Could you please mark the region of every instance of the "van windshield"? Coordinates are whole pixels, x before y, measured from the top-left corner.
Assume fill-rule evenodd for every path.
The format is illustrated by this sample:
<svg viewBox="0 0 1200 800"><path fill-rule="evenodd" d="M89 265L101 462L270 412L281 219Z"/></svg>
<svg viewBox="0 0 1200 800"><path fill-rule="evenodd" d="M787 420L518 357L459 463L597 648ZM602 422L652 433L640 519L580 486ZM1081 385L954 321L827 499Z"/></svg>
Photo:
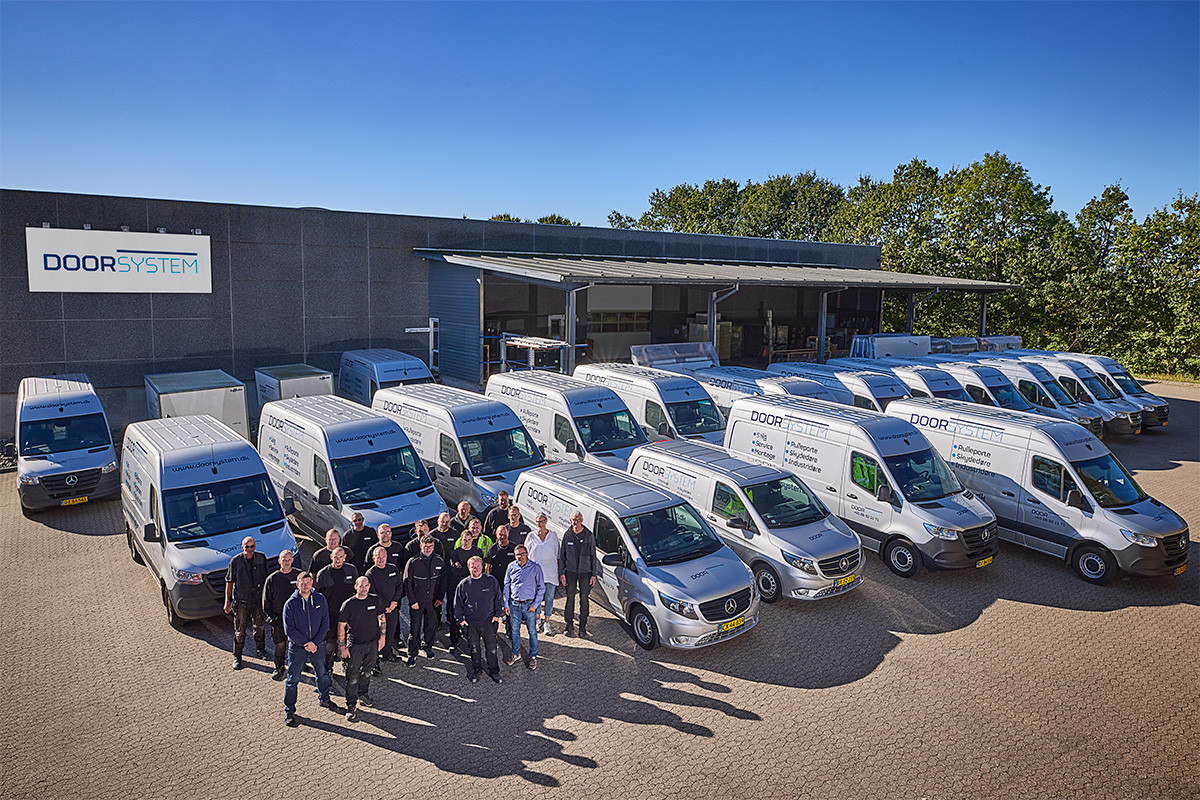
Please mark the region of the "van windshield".
<svg viewBox="0 0 1200 800"><path fill-rule="evenodd" d="M331 460L335 481L344 503L361 503L407 493L430 485L430 479L421 461L410 446Z"/></svg>
<svg viewBox="0 0 1200 800"><path fill-rule="evenodd" d="M575 418L583 443L584 449L589 452L605 451L634 446L646 443L647 438L626 409L615 412Z"/></svg>
<svg viewBox="0 0 1200 800"><path fill-rule="evenodd" d="M265 474L261 474L202 485L163 491L162 504L168 541L185 541L213 536L277 522L284 518L276 494Z"/></svg>
<svg viewBox="0 0 1200 800"><path fill-rule="evenodd" d="M110 434L103 413L83 415L43 420L21 421L19 430L20 456L44 455L88 448L106 447L111 445Z"/></svg>
<svg viewBox="0 0 1200 800"><path fill-rule="evenodd" d="M498 430L475 436L461 437L459 441L466 456L467 464L472 474L479 476L490 475L525 469L543 463L543 458L523 427L519 427L507 430Z"/></svg>
<svg viewBox="0 0 1200 800"><path fill-rule="evenodd" d="M987 387L995 397L999 406L1006 409L1020 411L1031 411L1032 407L1029 402L1025 400L1012 384L1007 382L1000 385Z"/></svg>
<svg viewBox="0 0 1200 800"><path fill-rule="evenodd" d="M1149 497L1140 487L1129 473L1110 452L1102 456L1084 461L1077 461L1072 464L1087 489L1101 507L1110 508L1133 504Z"/></svg>
<svg viewBox="0 0 1200 800"><path fill-rule="evenodd" d="M1114 397L1121 397L1121 392L1111 378L1111 377L1103 373L1097 372L1097 378Z"/></svg>
<svg viewBox="0 0 1200 800"><path fill-rule="evenodd" d="M690 506L685 503L644 514L623 518L622 521L635 546L648 566L654 567L681 563L715 553L723 547L713 530L697 516Z"/></svg>
<svg viewBox="0 0 1200 800"><path fill-rule="evenodd" d="M702 434L723 430L725 426L724 422L715 404L709 399L698 400L667 404L666 408L676 429L681 435Z"/></svg>
<svg viewBox="0 0 1200 800"><path fill-rule="evenodd" d="M965 402L973 402L965 390L959 387L950 389L938 390L933 391L933 396L936 397L957 400Z"/></svg>
<svg viewBox="0 0 1200 800"><path fill-rule="evenodd" d="M800 482L790 476L785 478L745 487L745 491L753 506L770 529L793 527L820 520L830 514L823 504Z"/></svg>
<svg viewBox="0 0 1200 800"><path fill-rule="evenodd" d="M1110 373L1110 375L1116 383L1126 394L1133 395L1137 395L1148 394L1147 390L1133 377L1127 373L1123 372Z"/></svg>
<svg viewBox="0 0 1200 800"><path fill-rule="evenodd" d="M1109 391L1094 375L1082 377L1080 380L1095 397L1099 400L1109 400L1116 399L1118 395Z"/></svg>
<svg viewBox="0 0 1200 800"><path fill-rule="evenodd" d="M929 448L920 451L884 458L889 471L898 484L901 494L912 503L933 500L961 492L962 487L943 460L933 449Z"/></svg>

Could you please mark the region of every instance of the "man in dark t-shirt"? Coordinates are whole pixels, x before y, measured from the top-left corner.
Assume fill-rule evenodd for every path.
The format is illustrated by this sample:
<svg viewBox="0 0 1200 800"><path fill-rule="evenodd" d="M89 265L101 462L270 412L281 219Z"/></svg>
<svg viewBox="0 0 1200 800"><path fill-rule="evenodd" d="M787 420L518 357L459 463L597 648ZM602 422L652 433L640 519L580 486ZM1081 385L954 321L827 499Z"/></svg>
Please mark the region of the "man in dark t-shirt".
<svg viewBox="0 0 1200 800"><path fill-rule="evenodd" d="M332 563L317 573L315 589L324 595L334 616L337 612L332 609L340 609L341 605L354 594L354 584L359 575L354 566L347 561L347 555L342 547L336 547L332 554ZM334 657L336 653L337 626L331 621L330 629L326 641L326 670L332 675Z"/></svg>
<svg viewBox="0 0 1200 800"><path fill-rule="evenodd" d="M374 706L369 696L369 684L379 649L383 647L385 640L384 606L379 596L370 593L370 580L365 576L361 576L354 582L355 594L341 604L337 629L337 636L340 653L345 665L346 681L347 721L357 721L356 707L359 702L368 707Z"/></svg>

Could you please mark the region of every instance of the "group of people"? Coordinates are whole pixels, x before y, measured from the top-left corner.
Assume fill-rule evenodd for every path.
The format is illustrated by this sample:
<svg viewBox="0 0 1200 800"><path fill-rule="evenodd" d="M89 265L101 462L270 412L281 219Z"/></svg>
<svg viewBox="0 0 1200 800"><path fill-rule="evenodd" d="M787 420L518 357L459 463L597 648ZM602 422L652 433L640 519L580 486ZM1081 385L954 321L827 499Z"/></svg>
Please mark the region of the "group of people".
<svg viewBox="0 0 1200 800"><path fill-rule="evenodd" d="M320 706L340 713L330 694L335 658L341 658L345 673L346 720L357 720L357 706L373 707L369 692L371 676L382 674L382 662L402 660L415 667L419 653L432 659L440 626L448 628L448 650L469 653L468 681L476 683L484 671L497 684L504 682L499 668L498 625L503 620L510 646L504 660L511 667L521 658L522 627L528 634L528 670L538 669L538 637L553 635L551 620L556 586L565 587L565 636L575 636L575 606L578 599L578 636L587 637L590 589L601 571L594 538L578 510L571 515L569 528L560 534L549 529L547 516L539 512L531 529L503 491L481 521L464 501L453 516L443 511L433 531L423 519L415 524L407 541L398 541L388 523L372 530L357 511L344 537L334 528L325 535L326 546L313 554L305 571L298 570L291 550L280 552L277 569L268 573L267 557L257 552L254 537L247 537L226 571L225 610L234 620L234 670L242 669L246 635L251 631L260 657L266 657L265 626L270 625L274 647L274 680L285 681L285 722L294 728L298 684L305 665L313 666ZM407 626L399 624L407 605Z"/></svg>

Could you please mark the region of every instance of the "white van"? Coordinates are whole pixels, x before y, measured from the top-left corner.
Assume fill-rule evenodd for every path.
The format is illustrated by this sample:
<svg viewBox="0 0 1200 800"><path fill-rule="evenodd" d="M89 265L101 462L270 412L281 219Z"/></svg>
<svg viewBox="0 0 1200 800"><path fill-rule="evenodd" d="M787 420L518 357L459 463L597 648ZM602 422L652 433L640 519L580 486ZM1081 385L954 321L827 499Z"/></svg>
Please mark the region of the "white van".
<svg viewBox="0 0 1200 800"><path fill-rule="evenodd" d="M92 384L84 373L67 375L25 378L20 382L17 395L16 444L6 446L7 455L17 461L18 494L23 512L27 513L46 508L80 504L114 495L119 491L116 456L106 415Z"/></svg>
<svg viewBox="0 0 1200 800"><path fill-rule="evenodd" d="M1047 369L1036 363L1015 359L993 358L979 358L979 363L996 369L1012 382L1019 392L1039 413L1079 424L1098 437L1103 437L1104 419L1100 411L1090 406L1074 401L1061 387Z"/></svg>
<svg viewBox="0 0 1200 800"><path fill-rule="evenodd" d="M561 463L526 472L519 478L514 502L531 518L545 512L552 530L568 530L570 516L577 510L583 515L583 524L594 533L601 569L591 593L595 599L631 626L636 643L648 651L660 643L677 648L697 648L735 637L753 628L759 621L759 600L751 573L696 510L678 496L612 469L591 464Z"/></svg>
<svg viewBox="0 0 1200 800"><path fill-rule="evenodd" d="M494 504L500 491L513 493L517 479L523 471L543 465L545 461L540 450L513 411L505 404L470 391L434 384L424 384L378 390L372 402L372 410L392 419L399 424L431 472L439 493L451 510L464 500L470 503L477 517Z"/></svg>
<svg viewBox="0 0 1200 800"><path fill-rule="evenodd" d="M1136 434L1142 431L1144 410L1154 408L1149 405L1134 404L1109 391L1090 368L1077 361L1062 359L1051 356L1022 356L1020 360L1041 365L1052 375L1066 393L1074 400L1099 410L1104 418L1105 432L1113 435Z"/></svg>
<svg viewBox="0 0 1200 800"><path fill-rule="evenodd" d="M960 480L990 506L999 520L1002 539L1065 559L1085 581L1103 585L1119 570L1142 576L1180 575L1187 569L1188 524L1163 504L1148 496L1124 467L1092 434L1066 422L1039 419L983 406L964 406L940 400L920 399L895 404L887 413L919 427L945 457Z"/></svg>
<svg viewBox="0 0 1200 800"><path fill-rule="evenodd" d="M268 402L296 397L333 394L333 381L331 373L305 364L289 364L255 369L255 379L258 411Z"/></svg>
<svg viewBox="0 0 1200 800"><path fill-rule="evenodd" d="M580 379L550 372L529 370L492 374L488 380L485 393L487 397L502 402L515 412L547 460L552 462L580 460L624 470L633 449L646 443L646 436L626 406L612 390Z"/></svg>
<svg viewBox="0 0 1200 800"><path fill-rule="evenodd" d="M1057 354L1059 359L1079 362L1090 368L1109 392L1131 404L1136 405L1142 409L1142 427L1166 426L1169 418L1169 402L1149 392L1117 361L1109 357L1093 355L1062 352Z"/></svg>
<svg viewBox="0 0 1200 800"><path fill-rule="evenodd" d="M737 366L722 367L708 367L695 370L691 375L704 386L727 418L731 405L738 399L762 395L806 397L830 402L848 404L852 402L852 394L839 385L829 385L807 378Z"/></svg>
<svg viewBox="0 0 1200 800"><path fill-rule="evenodd" d="M338 381L338 391L340 395L365 405L369 406L376 391L381 388L434 382L433 376L425 362L414 356L396 350L378 349L344 351L341 360Z"/></svg>
<svg viewBox="0 0 1200 800"><path fill-rule="evenodd" d="M950 360L934 361L946 357L930 356L927 363L949 374L961 383L973 402L977 404L1000 407L1010 410L1059 418L1058 414L1049 409L1031 405L1008 378L999 370L975 360L957 360L960 356Z"/></svg>
<svg viewBox="0 0 1200 800"><path fill-rule="evenodd" d="M343 534L350 529L353 512L361 513L367 526L375 527L386 522L398 530L421 520L431 521L435 529L437 516L447 508L433 486L429 472L398 423L341 397L321 395L270 402L263 407L259 426L258 447L267 471L281 496L294 499L301 532L323 545L326 531L333 527Z"/></svg>
<svg viewBox="0 0 1200 800"><path fill-rule="evenodd" d="M922 564L932 569L980 568L989 565L998 551L995 515L977 498L965 491L926 438L912 425L877 412L793 398L764 397L743 399L734 405L727 429L726 448L787 469L800 477L840 517L861 537L864 547L880 553L891 571L905 578L916 574Z"/></svg>
<svg viewBox="0 0 1200 800"><path fill-rule="evenodd" d="M840 358L827 361L829 365L854 370L878 371L892 374L904 384L912 397L941 397L968 402L973 402L962 386L955 378L945 371L931 367L909 365L885 364L872 359L854 358Z"/></svg>
<svg viewBox="0 0 1200 800"><path fill-rule="evenodd" d="M677 373L625 363L608 362L576 366L574 377L606 386L619 396L640 424L648 437L687 438L719 443L724 439L725 420L713 399L694 378Z"/></svg>
<svg viewBox="0 0 1200 800"><path fill-rule="evenodd" d="M242 436L210 416L185 416L131 423L126 427L122 452L121 493L127 543L133 561L145 564L159 585L169 624L177 628L186 621L223 615L225 575L231 558L241 552L243 538L251 535L270 566L284 549L299 552L285 515L291 504L282 505L257 452Z"/></svg>
<svg viewBox="0 0 1200 800"><path fill-rule="evenodd" d="M855 335L851 341L850 357L870 359L892 356L923 356L932 353L931 336L894 333L883 334Z"/></svg>
<svg viewBox="0 0 1200 800"><path fill-rule="evenodd" d="M735 553L752 569L760 598L770 604L784 597L805 600L825 598L849 591L861 584L861 540L819 500L798 477L775 466L751 462L719 446L699 442L680 440L650 444L636 450L628 468L631 475L679 495L697 509Z"/></svg>
<svg viewBox="0 0 1200 800"><path fill-rule="evenodd" d="M857 407L881 411L893 400L910 396L907 386L895 376L884 372L857 370L846 370L830 365L795 362L779 362L768 365L771 372L801 377L816 381L827 387L843 387L851 396L849 403Z"/></svg>
<svg viewBox="0 0 1200 800"><path fill-rule="evenodd" d="M200 371L144 375L148 414L152 418L205 415L213 417L248 440L250 432L245 384L221 370Z"/></svg>

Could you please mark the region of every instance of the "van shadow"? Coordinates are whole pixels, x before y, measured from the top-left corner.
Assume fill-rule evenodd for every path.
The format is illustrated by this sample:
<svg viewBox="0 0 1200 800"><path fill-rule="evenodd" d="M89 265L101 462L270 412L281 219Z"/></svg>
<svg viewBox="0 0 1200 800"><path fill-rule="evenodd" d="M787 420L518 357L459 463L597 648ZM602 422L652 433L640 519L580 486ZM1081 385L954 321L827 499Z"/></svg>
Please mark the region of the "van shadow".
<svg viewBox="0 0 1200 800"><path fill-rule="evenodd" d="M47 509L30 515L30 521L50 529L82 536L103 536L124 535L125 524L119 496L100 500L90 501L81 505Z"/></svg>

